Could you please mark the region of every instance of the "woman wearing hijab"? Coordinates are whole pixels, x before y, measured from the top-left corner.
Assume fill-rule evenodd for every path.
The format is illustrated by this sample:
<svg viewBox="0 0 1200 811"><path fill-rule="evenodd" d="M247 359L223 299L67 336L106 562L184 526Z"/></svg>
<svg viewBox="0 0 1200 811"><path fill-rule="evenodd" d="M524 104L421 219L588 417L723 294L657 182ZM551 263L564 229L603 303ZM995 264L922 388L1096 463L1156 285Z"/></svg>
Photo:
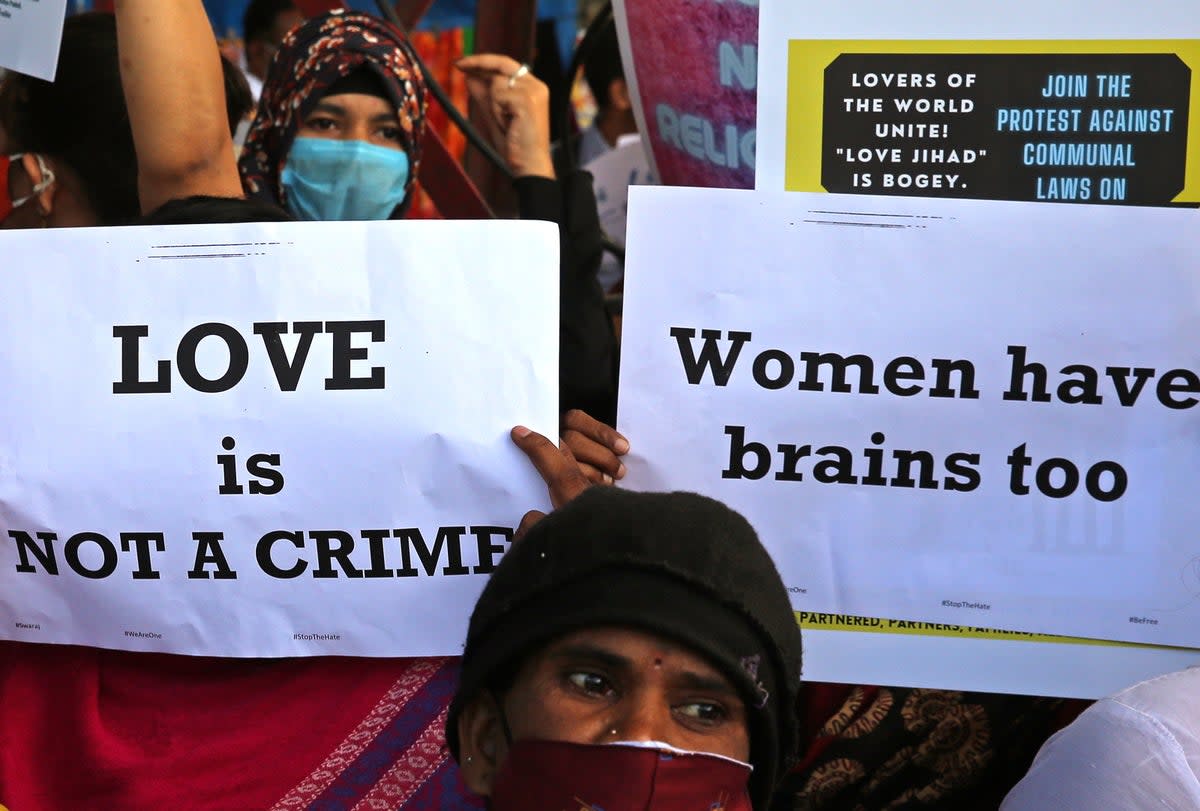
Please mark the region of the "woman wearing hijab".
<svg viewBox="0 0 1200 811"><path fill-rule="evenodd" d="M411 190L419 169L427 103L425 87L411 45L403 33L386 21L367 15L339 10L315 17L289 32L272 62L238 167L248 196L279 204L300 220L374 220L402 218L411 201ZM460 60L458 67L467 73L469 90L484 112L490 137L511 166L521 219L552 220L560 225L560 413L577 408L610 425L615 423L616 344L595 273L601 254L601 235L590 176L579 172L556 179L550 153L548 88L514 60L501 55L477 55Z"/></svg>
<svg viewBox="0 0 1200 811"><path fill-rule="evenodd" d="M272 63L239 166L248 195L280 204L301 220L376 220L403 216L418 167L426 110L426 92L409 41L389 23L367 15L337 12L314 18L288 33Z"/></svg>

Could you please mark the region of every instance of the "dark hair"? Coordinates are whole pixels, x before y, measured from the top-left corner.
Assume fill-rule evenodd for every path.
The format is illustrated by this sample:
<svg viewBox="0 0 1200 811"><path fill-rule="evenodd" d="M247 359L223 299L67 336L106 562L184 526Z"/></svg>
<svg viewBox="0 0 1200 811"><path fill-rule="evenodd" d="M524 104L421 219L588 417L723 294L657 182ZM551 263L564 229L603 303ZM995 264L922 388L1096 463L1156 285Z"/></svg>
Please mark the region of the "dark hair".
<svg viewBox="0 0 1200 811"><path fill-rule="evenodd" d="M247 43L260 40L269 42L271 38L271 32L279 15L297 8L292 0L250 0L243 16L243 41Z"/></svg>
<svg viewBox="0 0 1200 811"><path fill-rule="evenodd" d="M170 200L136 221L140 225L166 225L189 224L279 222L295 221L293 217L279 206L258 199L232 198L202 195Z"/></svg>
<svg viewBox="0 0 1200 811"><path fill-rule="evenodd" d="M595 43L583 67L584 77L596 101L599 110L605 110L609 104L609 87L614 79L623 79L624 75L615 23L610 20L597 34Z"/></svg>
<svg viewBox="0 0 1200 811"><path fill-rule="evenodd" d="M0 137L0 145L16 147L11 130L14 125L16 111L20 75L9 71L0 80Z"/></svg>
<svg viewBox="0 0 1200 811"><path fill-rule="evenodd" d="M254 100L249 84L241 70L222 54L221 58L223 74L227 116L231 135L235 134L239 124L250 113L254 106Z"/></svg>
<svg viewBox="0 0 1200 811"><path fill-rule="evenodd" d="M137 160L120 77L115 18L111 14L96 12L71 16L65 22L55 82L48 82L22 75L13 75L6 90L4 126L12 148L46 154L66 164L81 179L86 200L102 225L125 224L138 216Z"/></svg>

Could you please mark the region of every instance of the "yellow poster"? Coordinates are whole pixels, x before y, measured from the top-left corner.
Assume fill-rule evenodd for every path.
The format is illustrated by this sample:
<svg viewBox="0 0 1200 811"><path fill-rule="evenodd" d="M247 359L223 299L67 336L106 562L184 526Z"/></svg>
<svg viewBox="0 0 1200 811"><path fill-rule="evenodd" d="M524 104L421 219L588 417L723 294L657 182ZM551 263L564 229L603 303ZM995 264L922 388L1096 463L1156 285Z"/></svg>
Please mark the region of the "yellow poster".
<svg viewBox="0 0 1200 811"><path fill-rule="evenodd" d="M1193 77L1200 64L1200 40L793 40L788 43L785 185L786 190L1007 200L1142 205L1200 205L1200 123L1193 123L1192 110L1200 109L1200 83Z"/></svg>

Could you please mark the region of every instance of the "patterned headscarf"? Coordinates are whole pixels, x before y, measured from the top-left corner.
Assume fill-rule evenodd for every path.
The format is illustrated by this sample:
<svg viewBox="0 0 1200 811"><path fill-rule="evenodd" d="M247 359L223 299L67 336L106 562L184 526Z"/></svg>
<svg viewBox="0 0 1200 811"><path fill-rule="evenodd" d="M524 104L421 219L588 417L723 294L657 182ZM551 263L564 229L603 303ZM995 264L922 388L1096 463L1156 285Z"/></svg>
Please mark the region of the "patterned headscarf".
<svg viewBox="0 0 1200 811"><path fill-rule="evenodd" d="M299 127L334 83L365 66L380 78L398 112L402 147L409 157L410 167L406 196L418 171L427 102L426 89L411 45L403 33L386 21L364 14L336 10L313 18L289 32L271 64L238 167L247 195L286 207L286 198L279 179Z"/></svg>

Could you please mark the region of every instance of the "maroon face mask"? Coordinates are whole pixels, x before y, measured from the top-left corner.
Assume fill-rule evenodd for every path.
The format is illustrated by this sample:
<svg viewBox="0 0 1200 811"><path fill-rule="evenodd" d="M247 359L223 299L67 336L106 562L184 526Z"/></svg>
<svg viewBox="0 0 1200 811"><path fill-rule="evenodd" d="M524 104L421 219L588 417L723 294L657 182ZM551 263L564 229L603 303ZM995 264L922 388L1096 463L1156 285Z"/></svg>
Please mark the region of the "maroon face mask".
<svg viewBox="0 0 1200 811"><path fill-rule="evenodd" d="M489 805L490 811L753 811L747 792L751 766L722 756L679 751L660 744L626 744L593 745L548 741L519 741L513 744L495 780Z"/></svg>
<svg viewBox="0 0 1200 811"><path fill-rule="evenodd" d="M15 209L27 203L50 186L56 180L53 172L49 169L40 155L33 154L37 163L43 179L35 186L30 194L17 199L12 198L10 175L12 165L18 163L25 153L14 153L7 155L0 155L0 223L4 222Z"/></svg>

